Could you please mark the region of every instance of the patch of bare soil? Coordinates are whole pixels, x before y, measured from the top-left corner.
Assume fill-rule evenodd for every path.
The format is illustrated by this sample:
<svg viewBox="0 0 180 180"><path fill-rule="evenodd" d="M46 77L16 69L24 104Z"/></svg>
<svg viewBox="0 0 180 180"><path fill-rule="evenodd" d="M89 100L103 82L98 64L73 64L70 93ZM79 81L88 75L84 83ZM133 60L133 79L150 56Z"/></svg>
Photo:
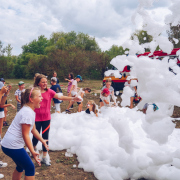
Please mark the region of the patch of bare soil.
<svg viewBox="0 0 180 180"><path fill-rule="evenodd" d="M50 151L49 153L51 160L51 166L47 167L43 165L39 167L36 162L32 159L35 164L36 170L35 179L38 180L97 180L97 178L90 172L84 172L84 170L79 168L78 167L79 161L78 163L77 158L75 154L71 159L70 157L66 157L65 154L66 150L62 150L64 151ZM86 110L86 105L89 99L90 100L94 100L99 106L99 95L100 91L98 90L102 87L102 82L100 81L86 81L88 82L79 83L79 87L89 87L93 90L91 94L86 94L83 100L83 110ZM7 162L8 166L0 169L0 173L2 173L5 175L4 180L10 180L12 176L12 174L15 168L15 165L11 158L7 157L1 150L0 153L0 161ZM10 94L8 97L8 103L11 103L16 106L16 102L14 94L15 90L19 88L18 87L11 79L11 81L7 83L12 85L12 89ZM8 108L8 112L7 121L10 124L15 116L16 114L16 108L14 111L12 108ZM180 118L180 109L179 107L175 107L174 112L172 117L176 118ZM69 102L65 101L61 104L61 112L65 111L67 107ZM68 84L66 83L60 83L60 85L63 85L62 88L64 95L67 95L66 90L64 87ZM75 102L73 110L71 110L71 113L76 113L78 107L76 103ZM33 82L32 80L32 83L26 83L26 88L31 87L32 87ZM178 128L180 128L180 121L175 121L177 129ZM3 127L3 136L7 130L8 127ZM118 101L122 101L119 95L118 97ZM54 109L52 108L50 113L54 113ZM23 175L21 179L24 179L24 175ZM138 180L146 180L142 178Z"/></svg>

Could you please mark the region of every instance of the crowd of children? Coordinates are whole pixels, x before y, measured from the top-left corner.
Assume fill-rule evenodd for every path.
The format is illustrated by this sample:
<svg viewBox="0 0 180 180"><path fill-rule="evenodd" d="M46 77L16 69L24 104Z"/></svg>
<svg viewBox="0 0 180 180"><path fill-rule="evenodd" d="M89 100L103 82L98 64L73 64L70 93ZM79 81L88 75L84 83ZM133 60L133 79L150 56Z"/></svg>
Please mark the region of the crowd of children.
<svg viewBox="0 0 180 180"><path fill-rule="evenodd" d="M51 119L51 101L52 99L54 104L56 113L61 113L60 103L63 101L69 101L69 104L66 110L67 114L71 111L68 109L73 108L74 101L78 103L78 112L81 112L83 109L83 100L84 94L92 92L90 88L82 88L84 89L78 87L78 82L82 81L82 77L78 74L75 79L72 73L69 74L68 79L64 79L68 81L67 92L67 96L63 95L55 70L51 79L51 87L49 88L46 86L48 85L47 76L42 74L36 73L34 77L34 86L30 89L25 89L25 85L23 81L18 82L18 88L15 93L15 97L17 102L17 113L15 117L7 131L2 141L1 140L3 121L5 115L4 108L10 106L15 109L15 106L11 104L5 104L7 96L12 88L11 86L4 86L5 79L0 80L0 139L3 152L13 160L16 164L16 168L13 173L13 179L20 179L22 174L23 170L25 170L25 175L26 179L34 179L35 169L34 165L31 159L25 150L23 145L26 145L34 158L39 165L42 163L47 166L51 165L47 157L48 145L49 134ZM101 91L100 96L100 108L104 106L109 107L117 106L116 99L113 88L111 85L111 79L107 79L104 86ZM98 111L97 106L93 100L89 100L87 103L87 108L84 113L91 114L95 114L98 118ZM42 142L42 146L43 156L40 161L39 156L36 146L39 140ZM4 167L8 164L0 161L0 167ZM29 135L30 131L33 135L33 139L31 140ZM42 137L39 135L42 130ZM0 179L4 175L0 174ZM131 84L129 81L127 85ZM136 91L135 87L134 89L135 93ZM110 102L112 98L113 102Z"/></svg>

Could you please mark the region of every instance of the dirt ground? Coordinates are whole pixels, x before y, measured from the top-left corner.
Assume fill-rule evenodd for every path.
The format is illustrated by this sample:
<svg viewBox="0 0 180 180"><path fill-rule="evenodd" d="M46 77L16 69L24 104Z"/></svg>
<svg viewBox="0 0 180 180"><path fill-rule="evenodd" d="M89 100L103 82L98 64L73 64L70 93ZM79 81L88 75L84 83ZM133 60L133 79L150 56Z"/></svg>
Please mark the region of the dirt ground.
<svg viewBox="0 0 180 180"><path fill-rule="evenodd" d="M40 167L38 167L37 162L36 164L33 158L33 162L35 163L36 170L35 179L38 180L96 180L96 177L90 172L86 172L85 173L83 169L78 168L78 163L76 155L74 155L71 159L70 157L66 157L65 154L66 150L62 150L64 151L50 151L49 154L51 158L51 166L47 167L43 165ZM83 110L86 110L86 104L88 100L94 100L99 106L99 96L100 90L102 86L102 81L95 81L85 80L85 81L78 83L78 86L83 88L84 87L88 87L92 89L92 93L86 95L83 100ZM2 173L5 175L4 180L10 180L12 176L12 174L15 168L15 165L13 161L1 151L0 152L0 160L8 163L8 166L0 169L0 173ZM18 84L17 86L19 80L10 79L5 81L8 86L8 84L12 85L12 89L10 94L8 97L8 103L11 103L16 106L16 102L14 94L15 90L19 89L18 88ZM16 108L14 111L10 106L8 109L7 117L7 121L10 125L16 113ZM179 107L175 107L174 112L172 117L176 118L180 118L180 109ZM60 83L61 87L64 95L67 95L66 90L67 83L66 82ZM32 87L33 81L31 80L23 80L25 83L25 87L27 88ZM61 112L65 111L69 103L64 101L61 105ZM74 104L74 107L72 111L71 109L71 113L73 113L77 112L77 104ZM180 128L180 121L174 121L176 124L176 128ZM9 127L3 127L3 137L8 128ZM122 101L119 95L118 97L118 101ZM54 109L52 108L50 113L54 113ZM21 179L24 179L24 175L23 175Z"/></svg>

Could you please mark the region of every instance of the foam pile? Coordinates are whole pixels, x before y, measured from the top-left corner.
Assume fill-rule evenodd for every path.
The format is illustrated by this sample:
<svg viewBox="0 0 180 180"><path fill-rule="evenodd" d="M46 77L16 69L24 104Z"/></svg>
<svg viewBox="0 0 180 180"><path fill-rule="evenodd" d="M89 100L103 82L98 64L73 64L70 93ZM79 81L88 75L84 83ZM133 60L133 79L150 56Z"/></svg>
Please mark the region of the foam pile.
<svg viewBox="0 0 180 180"><path fill-rule="evenodd" d="M116 107L114 108L103 108L101 113L98 118L93 114L88 115L84 112L71 114L52 114L52 119L50 133L49 144L50 150L60 150L67 149L67 155L76 154L78 158L79 163L78 167L83 169L88 172L93 172L97 179L102 180L118 180L131 178L132 179L137 179L143 177L148 179L169 180L175 180L179 178L180 172L180 150L177 150L180 135L179 131L175 130L166 143L160 145L158 142L150 138L149 134L156 133L156 129L149 132L144 130L144 126L149 127L143 122L146 122L145 115L141 112L134 109ZM171 128L175 126L170 120L166 127L164 123L159 128L162 134L167 134L167 131L171 131ZM155 139L161 141L161 135ZM39 149L42 147L39 143Z"/></svg>
<svg viewBox="0 0 180 180"><path fill-rule="evenodd" d="M171 23L176 26L179 21L178 16L180 5L179 0L171 0L172 4L170 8L172 12L165 20L164 26L151 19L145 8L151 6L155 0L139 0L140 4L133 18L134 23L137 15L141 16L145 25L143 29L153 36L153 42L140 46L137 39L124 43L124 48L129 48L129 55L118 56L111 61L111 64L115 66L119 71L123 70L124 66L128 65L132 66L130 74L131 78L138 77L138 93L143 99L136 108L132 109L124 107L129 104L129 99L132 94L128 89L124 91L122 104L123 108L117 107L109 108L101 108L101 113L98 118L93 114L88 115L84 112L71 114L53 114L52 119L50 132L49 145L51 150L60 150L67 149L67 155L76 154L78 158L79 163L78 167L83 169L88 172L93 172L97 179L102 180L121 180L131 178L131 180L141 178L160 180L178 180L180 176L180 151L179 147L180 141L180 131L176 129L171 117L174 105L180 106L180 69L177 67L175 59L170 61L166 58L161 61L144 57L137 58L134 53L144 53L144 47L149 47L153 53L158 44L163 51L169 53L173 49L172 42L171 44L165 36L158 36L169 28L166 23ZM155 112L149 107L146 115L137 110L142 108L145 103L155 103L160 108ZM169 66L174 72L169 72Z"/></svg>

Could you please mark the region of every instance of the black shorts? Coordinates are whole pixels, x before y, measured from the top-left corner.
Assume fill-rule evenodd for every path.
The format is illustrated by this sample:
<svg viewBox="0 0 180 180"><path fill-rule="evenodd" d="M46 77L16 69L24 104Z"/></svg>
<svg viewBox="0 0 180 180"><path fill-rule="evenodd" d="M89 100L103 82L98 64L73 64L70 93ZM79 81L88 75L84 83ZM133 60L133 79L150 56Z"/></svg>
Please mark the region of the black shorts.
<svg viewBox="0 0 180 180"><path fill-rule="evenodd" d="M101 99L101 97L99 102L103 102Z"/></svg>
<svg viewBox="0 0 180 180"><path fill-rule="evenodd" d="M78 105L82 104L80 103L82 102L77 102Z"/></svg>

